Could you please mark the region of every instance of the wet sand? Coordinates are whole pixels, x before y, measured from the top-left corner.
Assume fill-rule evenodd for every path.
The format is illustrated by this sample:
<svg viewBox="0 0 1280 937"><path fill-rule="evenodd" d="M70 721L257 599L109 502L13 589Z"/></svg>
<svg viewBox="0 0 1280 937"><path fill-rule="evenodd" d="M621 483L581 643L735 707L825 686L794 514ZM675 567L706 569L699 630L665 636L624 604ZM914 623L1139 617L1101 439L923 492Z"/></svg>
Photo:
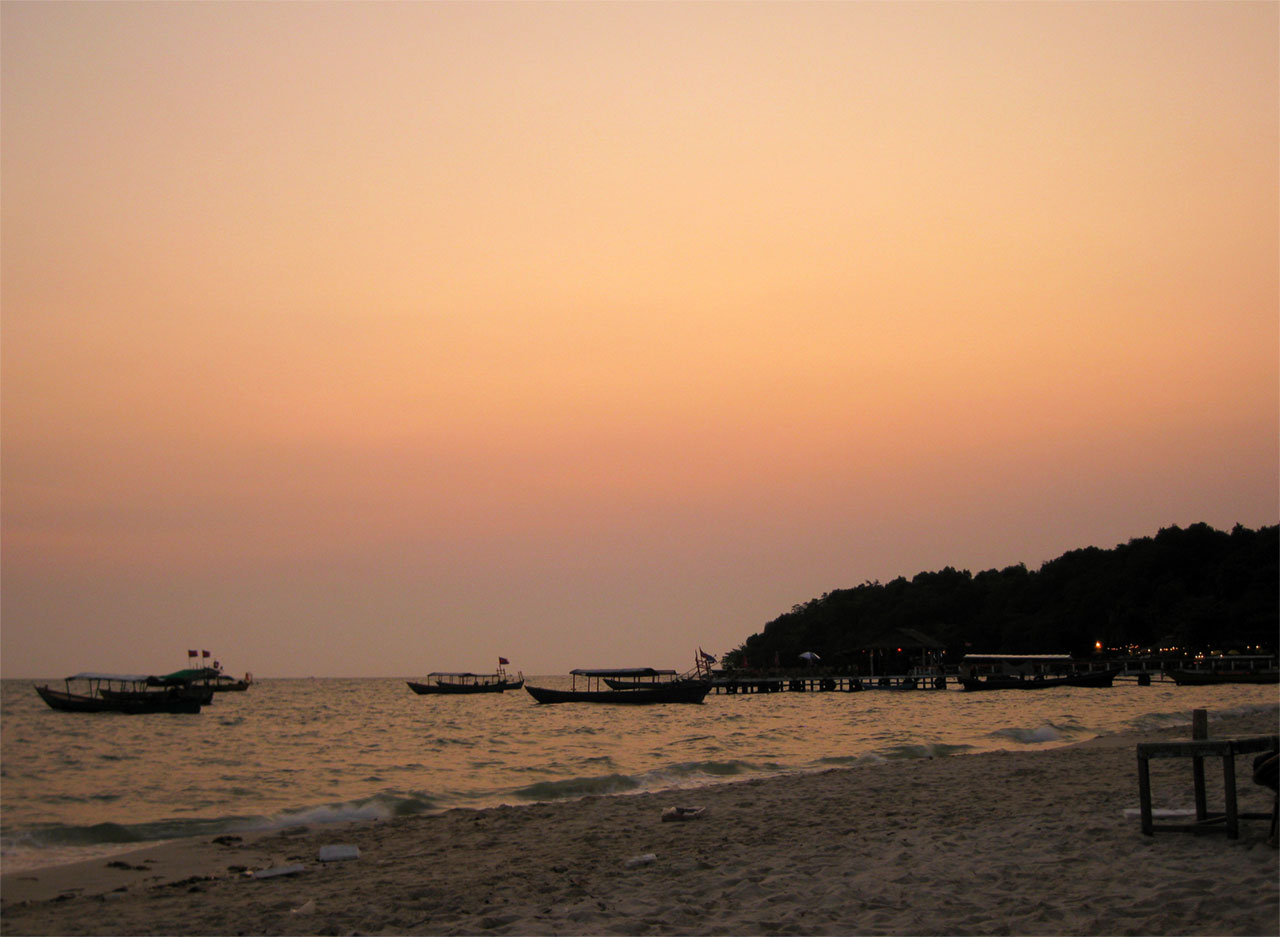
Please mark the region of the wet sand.
<svg viewBox="0 0 1280 937"><path fill-rule="evenodd" d="M1124 934L1275 934L1280 932L1280 854L1267 843L1267 821L1243 820L1238 841L1221 832L1140 834L1135 743L1190 735L1183 729L1101 739L1047 751L953 756L734 783L690 791L592 798L573 802L448 813L341 827L299 828L255 837L194 839L96 861L0 877L0 933L7 934ZM1189 761L1153 761L1153 789L1156 808L1189 808L1193 802ZM1280 711L1209 722L1214 737L1269 735L1280 731ZM1241 811L1270 813L1275 795L1251 781L1248 757L1237 763ZM354 845L359 858L323 863L316 858L324 845ZM664 822L663 810L675 806L705 807L700 817L684 822ZM1206 766L1210 808L1221 803L1221 770L1214 762ZM254 879L253 870L301 866L294 874Z"/></svg>

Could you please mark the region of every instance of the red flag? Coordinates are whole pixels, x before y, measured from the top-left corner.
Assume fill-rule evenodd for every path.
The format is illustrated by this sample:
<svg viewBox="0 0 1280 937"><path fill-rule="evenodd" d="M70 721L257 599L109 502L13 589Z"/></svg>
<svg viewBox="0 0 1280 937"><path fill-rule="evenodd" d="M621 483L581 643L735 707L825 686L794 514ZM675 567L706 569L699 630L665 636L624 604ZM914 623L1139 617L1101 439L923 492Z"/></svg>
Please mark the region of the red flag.
<svg viewBox="0 0 1280 937"><path fill-rule="evenodd" d="M201 654L202 658L209 658L211 653L207 650L202 650Z"/></svg>
<svg viewBox="0 0 1280 937"><path fill-rule="evenodd" d="M188 657L191 658L196 657L198 652L195 650L188 650Z"/></svg>
<svg viewBox="0 0 1280 937"><path fill-rule="evenodd" d="M509 665L509 660L504 657L498 657L499 665Z"/></svg>

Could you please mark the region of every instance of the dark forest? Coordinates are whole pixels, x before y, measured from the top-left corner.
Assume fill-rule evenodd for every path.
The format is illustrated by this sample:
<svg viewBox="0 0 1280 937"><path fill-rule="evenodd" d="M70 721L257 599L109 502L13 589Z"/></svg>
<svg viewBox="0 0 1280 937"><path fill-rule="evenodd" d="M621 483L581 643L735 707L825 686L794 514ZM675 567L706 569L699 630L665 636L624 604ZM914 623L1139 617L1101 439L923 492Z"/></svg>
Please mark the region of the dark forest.
<svg viewBox="0 0 1280 937"><path fill-rule="evenodd" d="M1095 652L1098 641L1106 654L1138 654L1162 650L1275 651L1280 622L1280 527L1270 526L1255 531L1237 525L1229 534L1199 522L1184 529L1173 526L1107 550L1091 547L1070 551L1032 571L1021 564L977 573L951 568L829 592L779 616L724 657L726 667L793 667L801 664L800 653L815 652L827 667L853 667L869 649L910 642L903 629L953 662L965 653L1069 653L1082 657Z"/></svg>

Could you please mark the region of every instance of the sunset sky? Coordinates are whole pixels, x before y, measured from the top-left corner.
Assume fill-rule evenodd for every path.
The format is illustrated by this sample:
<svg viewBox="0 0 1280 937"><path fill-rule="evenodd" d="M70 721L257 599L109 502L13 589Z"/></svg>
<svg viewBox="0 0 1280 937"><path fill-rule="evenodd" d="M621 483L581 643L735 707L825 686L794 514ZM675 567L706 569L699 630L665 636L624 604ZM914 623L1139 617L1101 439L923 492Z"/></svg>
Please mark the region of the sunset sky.
<svg viewBox="0 0 1280 937"><path fill-rule="evenodd" d="M258 676L375 676L492 668L500 654L528 674L607 666L688 667L696 647L723 653L785 611L827 591L949 566L979 572L1204 521L1220 530L1280 521L1280 6L1274 3L5 3L0 7L3 537L0 667L5 678L177 669L193 647Z"/></svg>

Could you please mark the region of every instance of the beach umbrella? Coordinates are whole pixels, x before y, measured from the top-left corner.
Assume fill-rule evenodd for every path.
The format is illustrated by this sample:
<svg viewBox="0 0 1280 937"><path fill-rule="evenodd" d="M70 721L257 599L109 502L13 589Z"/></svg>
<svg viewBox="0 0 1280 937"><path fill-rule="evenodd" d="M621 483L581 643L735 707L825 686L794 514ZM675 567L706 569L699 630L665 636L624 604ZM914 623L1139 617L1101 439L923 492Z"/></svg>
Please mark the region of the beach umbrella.
<svg viewBox="0 0 1280 937"><path fill-rule="evenodd" d="M821 659L816 653L807 650L799 655L800 659L804 660L811 665Z"/></svg>

